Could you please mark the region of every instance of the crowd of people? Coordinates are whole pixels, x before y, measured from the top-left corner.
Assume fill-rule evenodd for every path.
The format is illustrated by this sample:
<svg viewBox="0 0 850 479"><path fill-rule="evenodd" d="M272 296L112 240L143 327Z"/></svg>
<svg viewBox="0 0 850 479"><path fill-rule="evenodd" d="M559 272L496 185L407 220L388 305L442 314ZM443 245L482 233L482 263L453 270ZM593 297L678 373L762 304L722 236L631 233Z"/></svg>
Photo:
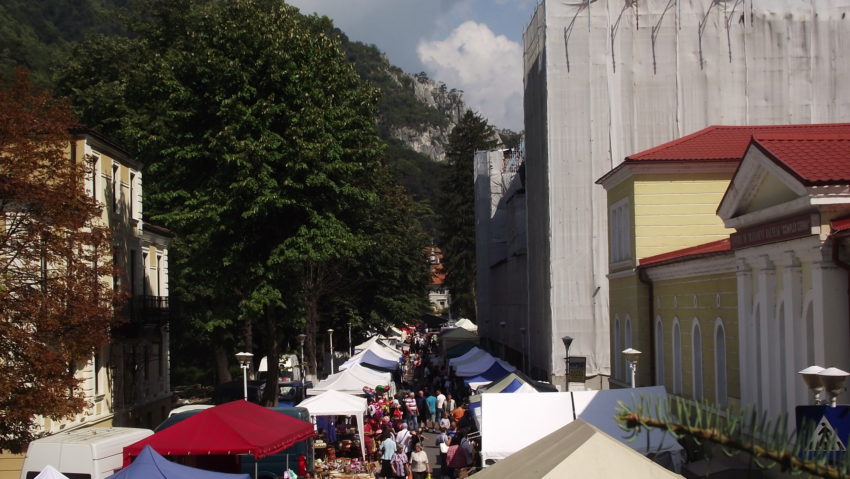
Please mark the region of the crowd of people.
<svg viewBox="0 0 850 479"><path fill-rule="evenodd" d="M375 471L375 477L424 479L430 477L434 479L465 477L471 467L476 464L477 454L475 440L476 426L467 404L467 391L461 378L457 378L442 363L438 350L436 334L413 330L407 337L408 346L400 360L401 364L398 390L393 395L388 388L380 387L368 392L368 413L365 428L365 451L369 460L379 461L381 467ZM428 440L440 450L436 464L431 463L424 449Z"/></svg>

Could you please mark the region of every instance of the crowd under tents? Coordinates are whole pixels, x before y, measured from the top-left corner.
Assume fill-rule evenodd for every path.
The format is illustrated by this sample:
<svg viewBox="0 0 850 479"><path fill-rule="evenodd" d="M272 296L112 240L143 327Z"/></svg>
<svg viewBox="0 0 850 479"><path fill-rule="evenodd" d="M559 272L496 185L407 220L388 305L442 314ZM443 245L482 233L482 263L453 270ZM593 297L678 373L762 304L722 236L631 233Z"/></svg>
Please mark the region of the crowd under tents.
<svg viewBox="0 0 850 479"><path fill-rule="evenodd" d="M155 451L150 445L145 445L133 462L116 473L106 479L251 479L249 474L236 474L211 471L187 466L170 461ZM55 479L53 478L42 478L46 479Z"/></svg>
<svg viewBox="0 0 850 479"><path fill-rule="evenodd" d="M314 435L314 429L311 423L287 416L241 399L204 410L166 429L124 448L124 465L128 466L134 457L139 456L144 448L149 445L159 453L166 456L219 456L249 454L258 459L274 454Z"/></svg>
<svg viewBox="0 0 850 479"><path fill-rule="evenodd" d="M297 406L306 408L315 422L315 417L324 416L354 416L356 420L357 424L359 439L361 445L365 444L364 427L364 417L366 413L367 405L367 400L364 398L332 390L330 390L313 397L307 398ZM365 461L365 448L361 446L361 454Z"/></svg>
<svg viewBox="0 0 850 479"><path fill-rule="evenodd" d="M630 407L645 401L654 406L664 407L667 403L667 394L663 386L641 388L538 394L481 394L481 410L480 421L482 462L486 464L502 460L528 446L539 439L578 419L582 419L631 448L644 455L652 453L667 463L675 470L679 470L683 461L684 450L672 435L658 430L640 430L635 437L621 429L615 418L620 402ZM520 429L525 434L515 434Z"/></svg>
<svg viewBox="0 0 850 479"><path fill-rule="evenodd" d="M373 388L379 385L390 385L393 391L391 373L387 372L382 372L366 367L360 364L354 364L346 369L338 373L333 374L321 381L313 388L307 391L308 396L314 396L326 391L333 390L350 394L359 395L364 395L363 387Z"/></svg>
<svg viewBox="0 0 850 479"><path fill-rule="evenodd" d="M539 439L513 454L476 474L476 478L483 479L513 477L520 477L528 479L550 479L566 477L636 477L654 479L679 478L683 477L664 468L582 419L577 419Z"/></svg>

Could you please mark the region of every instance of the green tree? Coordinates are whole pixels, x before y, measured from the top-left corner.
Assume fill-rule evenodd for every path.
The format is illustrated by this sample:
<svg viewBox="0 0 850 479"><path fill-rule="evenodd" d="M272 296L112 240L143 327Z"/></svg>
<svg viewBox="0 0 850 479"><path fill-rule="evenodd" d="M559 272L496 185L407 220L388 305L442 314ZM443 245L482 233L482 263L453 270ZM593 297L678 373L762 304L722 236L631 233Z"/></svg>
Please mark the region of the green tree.
<svg viewBox="0 0 850 479"><path fill-rule="evenodd" d="M375 245L374 231L364 226L384 206L374 178L383 171L382 147L375 130L376 91L366 88L340 50L329 19L298 14L296 9L275 0L151 0L145 4L143 20L134 26L135 38L128 40L93 39L83 45L59 83L79 109L84 121L130 144L146 164L146 212L176 233L171 283L191 327L187 332L212 341L216 350L227 351L254 323L261 331L265 355L277 357L279 339L306 330L305 354L311 370L316 370L317 333L340 319L329 315L333 301L353 291L354 273ZM110 75L102 75L102 58L121 63ZM269 361L270 382L276 379L276 361ZM415 297L420 291L408 289L395 294ZM226 368L227 355L219 354L219 370ZM242 347L254 348L249 338Z"/></svg>
<svg viewBox="0 0 850 479"><path fill-rule="evenodd" d="M440 204L440 246L443 252L443 262L446 269L446 283L452 294L452 310L455 314L476 320L476 299L475 278L476 274L475 251L474 184L474 155L476 151L494 149L498 143L493 129L486 120L471 111L467 111L450 135L446 156L446 164L441 181L442 193Z"/></svg>

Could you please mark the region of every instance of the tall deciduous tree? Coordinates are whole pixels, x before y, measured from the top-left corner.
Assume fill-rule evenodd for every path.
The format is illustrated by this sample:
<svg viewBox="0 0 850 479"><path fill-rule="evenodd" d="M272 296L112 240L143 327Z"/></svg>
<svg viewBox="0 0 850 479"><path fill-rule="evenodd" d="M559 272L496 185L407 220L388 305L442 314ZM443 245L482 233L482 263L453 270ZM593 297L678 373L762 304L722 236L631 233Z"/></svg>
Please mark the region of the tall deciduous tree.
<svg viewBox="0 0 850 479"><path fill-rule="evenodd" d="M310 369L315 371L318 332L334 325L333 304L355 290L357 267L375 244L374 232L363 225L384 206L374 178L383 171L382 146L375 131L376 92L365 87L340 50L329 19L299 15L297 10L277 0L150 0L133 40L94 39L83 47L60 81L64 92L70 95L86 123L102 128L131 145L147 165L146 207L154 219L176 232L171 284L195 330L213 341L233 341L237 318L262 326L266 356L276 357L279 335L307 333L305 351ZM270 385L275 380L277 361L269 361ZM421 291L396 289L395 295L416 296ZM120 61L120 70L102 63ZM121 112L125 117L116 119L109 112ZM361 307L362 298L351 301Z"/></svg>
<svg viewBox="0 0 850 479"><path fill-rule="evenodd" d="M476 301L475 278L476 274L475 251L474 182L474 155L476 151L493 149L498 143L493 129L483 118L471 111L467 111L450 135L446 155L446 167L443 172L440 208L440 244L443 254L443 263L446 269L446 284L451 292L453 313L476 320Z"/></svg>
<svg viewBox="0 0 850 479"><path fill-rule="evenodd" d="M19 451L33 439L36 415L57 419L81 412L86 405L75 375L75 363L89 360L95 350L108 343L117 297L108 278L112 273L110 231L100 222L101 208L84 190L86 161L70 156L72 118L66 105L53 99L49 93L30 87L27 73L19 72L12 84L0 92L0 352L0 448Z"/></svg>

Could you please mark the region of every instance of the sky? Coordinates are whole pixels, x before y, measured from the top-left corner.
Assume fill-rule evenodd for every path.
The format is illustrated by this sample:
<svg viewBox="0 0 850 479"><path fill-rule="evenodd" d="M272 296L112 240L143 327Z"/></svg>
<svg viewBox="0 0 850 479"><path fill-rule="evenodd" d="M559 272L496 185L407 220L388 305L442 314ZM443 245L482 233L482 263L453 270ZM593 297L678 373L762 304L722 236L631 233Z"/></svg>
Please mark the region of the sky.
<svg viewBox="0 0 850 479"><path fill-rule="evenodd" d="M409 73L426 72L430 78L445 83L447 87L462 90L465 103L496 127L519 131L523 130L522 97L522 34L536 8L537 0L287 0L306 14L315 13L328 16L350 39L374 45L386 54L392 64Z"/></svg>

